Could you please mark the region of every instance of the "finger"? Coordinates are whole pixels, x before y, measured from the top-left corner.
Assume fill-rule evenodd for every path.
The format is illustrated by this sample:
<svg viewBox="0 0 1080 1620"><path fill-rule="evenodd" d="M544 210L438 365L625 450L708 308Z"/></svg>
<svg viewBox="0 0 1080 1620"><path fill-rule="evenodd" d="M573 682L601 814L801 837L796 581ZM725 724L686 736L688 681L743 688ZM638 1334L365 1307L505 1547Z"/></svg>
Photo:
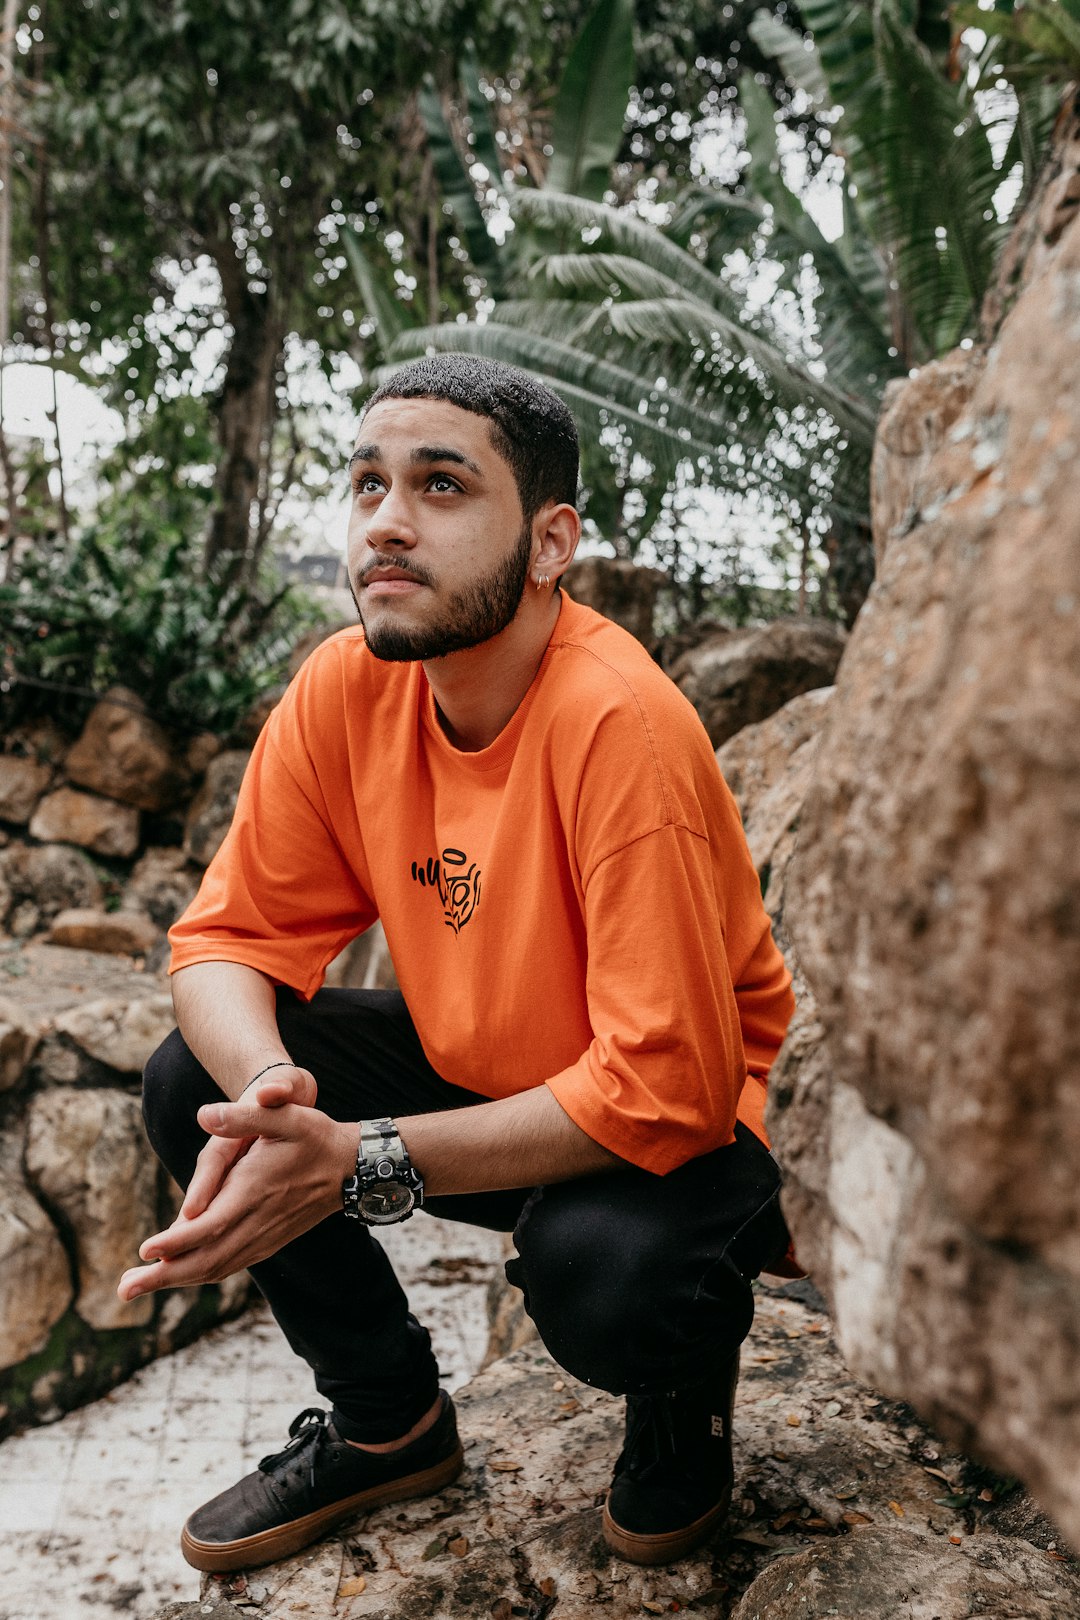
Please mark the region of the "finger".
<svg viewBox="0 0 1080 1620"><path fill-rule="evenodd" d="M284 1103L270 1108L262 1108L245 1100L234 1103L208 1104L199 1109L197 1119L202 1128L216 1137L232 1139L250 1137L286 1138L297 1135L297 1127L310 1119L311 1111L307 1108L299 1109L293 1104ZM307 1118L303 1123L296 1116L301 1113Z"/></svg>
<svg viewBox="0 0 1080 1620"><path fill-rule="evenodd" d="M251 1088L251 1093L263 1107L279 1106L287 1102L309 1107L314 1106L318 1089L314 1077L309 1071L298 1069L291 1073L273 1076Z"/></svg>
<svg viewBox="0 0 1080 1620"><path fill-rule="evenodd" d="M189 1185L179 1212L182 1217L190 1219L202 1213L218 1194L230 1169L248 1150L255 1138L225 1139L211 1138L200 1153L195 1172Z"/></svg>
<svg viewBox="0 0 1080 1620"><path fill-rule="evenodd" d="M198 1251L190 1255L130 1269L124 1273L118 1285L117 1295L127 1303L144 1295L172 1288L193 1286L208 1282L220 1281L244 1267L239 1265L233 1266L212 1251Z"/></svg>
<svg viewBox="0 0 1080 1620"><path fill-rule="evenodd" d="M223 1228L222 1221L218 1214L205 1212L191 1219L178 1217L169 1228L145 1240L139 1247L140 1258L149 1263L161 1260L171 1260L205 1246L219 1238Z"/></svg>

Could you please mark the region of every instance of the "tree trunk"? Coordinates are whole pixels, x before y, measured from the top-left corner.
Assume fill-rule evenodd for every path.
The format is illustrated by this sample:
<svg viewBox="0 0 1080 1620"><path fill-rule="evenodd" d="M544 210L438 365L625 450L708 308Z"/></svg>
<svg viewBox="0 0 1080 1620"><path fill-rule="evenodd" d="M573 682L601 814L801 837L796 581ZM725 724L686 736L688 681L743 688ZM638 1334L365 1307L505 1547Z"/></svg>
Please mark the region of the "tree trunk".
<svg viewBox="0 0 1080 1620"><path fill-rule="evenodd" d="M228 315L233 331L218 415L218 430L221 455L215 480L213 509L203 563L207 570L220 566L230 580L246 572L252 553L252 531L259 494L265 442L273 423L274 378L284 342L285 324L273 294L253 291L229 244L224 253L216 256Z"/></svg>

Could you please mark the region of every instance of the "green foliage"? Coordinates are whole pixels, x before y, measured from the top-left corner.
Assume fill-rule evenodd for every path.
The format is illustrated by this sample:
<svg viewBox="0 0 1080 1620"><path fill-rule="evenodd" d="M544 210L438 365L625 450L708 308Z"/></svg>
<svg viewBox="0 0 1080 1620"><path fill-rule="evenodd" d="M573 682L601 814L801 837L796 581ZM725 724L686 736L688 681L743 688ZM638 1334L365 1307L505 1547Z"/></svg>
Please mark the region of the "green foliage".
<svg viewBox="0 0 1080 1620"><path fill-rule="evenodd" d="M609 183L611 167L621 142L634 64L632 29L633 11L629 0L599 0L588 17L566 63L555 102L552 133L553 155L546 182L553 190L601 200Z"/></svg>
<svg viewBox="0 0 1080 1620"><path fill-rule="evenodd" d="M109 686L120 683L136 692L162 724L192 732L206 729L228 735L256 698L283 679L289 657L301 634L325 616L294 589L265 582L251 586L227 584L201 570L197 544L168 526L141 525L135 509L120 524L83 534L66 557L58 549L29 552L0 589L0 639L6 707L15 714L56 708L55 687L73 689L60 705L75 717Z"/></svg>
<svg viewBox="0 0 1080 1620"><path fill-rule="evenodd" d="M1016 5L1012 0L997 0L993 6L985 8L972 4L957 6L954 17L961 25L980 29L990 36L990 50L984 60L989 68L995 62L1018 89L1036 88L1080 76L1080 0L1030 0Z"/></svg>

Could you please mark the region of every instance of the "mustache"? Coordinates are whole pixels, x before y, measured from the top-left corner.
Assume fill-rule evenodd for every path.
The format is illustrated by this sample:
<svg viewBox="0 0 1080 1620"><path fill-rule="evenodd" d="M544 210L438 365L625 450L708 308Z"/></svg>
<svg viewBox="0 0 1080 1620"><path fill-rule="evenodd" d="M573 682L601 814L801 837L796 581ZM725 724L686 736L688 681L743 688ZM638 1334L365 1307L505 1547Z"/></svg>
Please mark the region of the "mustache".
<svg viewBox="0 0 1080 1620"><path fill-rule="evenodd" d="M357 575L353 583L355 589L359 590L371 575L392 568L397 572L428 586L435 586L434 576L426 569L418 565L401 561L388 562L384 560L376 560L364 567Z"/></svg>

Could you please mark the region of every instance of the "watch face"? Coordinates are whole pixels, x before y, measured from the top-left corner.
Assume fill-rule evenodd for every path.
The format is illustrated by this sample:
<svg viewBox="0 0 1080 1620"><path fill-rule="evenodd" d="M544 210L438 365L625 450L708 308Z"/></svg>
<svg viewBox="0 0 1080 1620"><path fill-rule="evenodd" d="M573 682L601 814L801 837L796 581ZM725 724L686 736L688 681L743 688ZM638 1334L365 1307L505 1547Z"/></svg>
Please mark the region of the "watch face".
<svg viewBox="0 0 1080 1620"><path fill-rule="evenodd" d="M362 1218L372 1224L390 1224L404 1219L414 1207L415 1196L411 1188L399 1181L386 1181L362 1191L359 1201Z"/></svg>

